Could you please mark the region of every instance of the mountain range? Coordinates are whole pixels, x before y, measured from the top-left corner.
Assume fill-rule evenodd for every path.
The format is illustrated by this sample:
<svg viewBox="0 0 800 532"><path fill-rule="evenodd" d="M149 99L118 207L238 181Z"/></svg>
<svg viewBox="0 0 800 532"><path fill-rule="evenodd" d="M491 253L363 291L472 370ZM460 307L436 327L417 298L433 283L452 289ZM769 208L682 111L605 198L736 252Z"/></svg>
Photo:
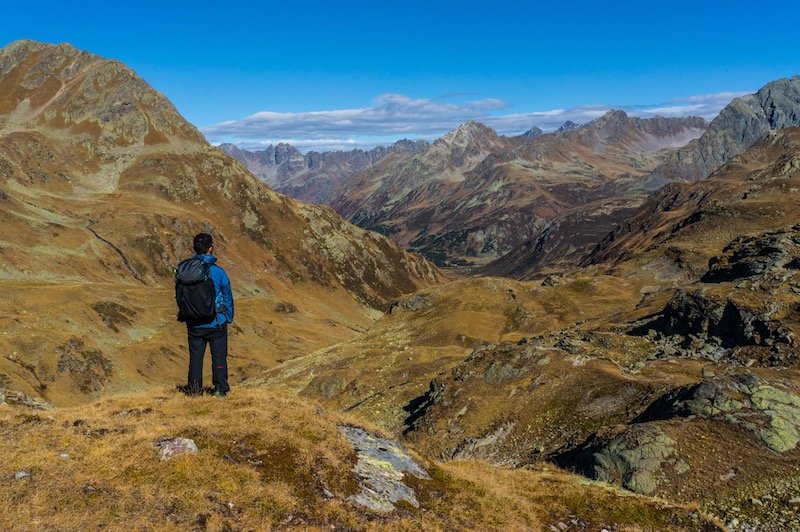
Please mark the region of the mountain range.
<svg viewBox="0 0 800 532"><path fill-rule="evenodd" d="M465 124L429 145L400 143L388 151L302 156L286 145L256 156L225 147L238 157L265 157L263 177L322 193L331 206L308 205L273 190L243 165L208 143L169 101L123 64L63 45L18 41L0 49L0 287L0 430L2 528L283 529L788 530L800 528L800 347L800 132L795 77L770 83L754 96L735 100L710 125L699 119L637 119L615 110L585 125L507 138L474 121ZM228 398L186 397L175 388L186 379L185 331L175 318L172 266L190 254L190 237L200 230L214 233L219 260L232 277L237 317L229 329L232 392ZM449 266L448 275L410 248ZM341 181L325 190L328 170Z"/></svg>
<svg viewBox="0 0 800 532"><path fill-rule="evenodd" d="M241 162L255 175L275 190L308 203L326 204L333 191L344 183L354 174L367 168L390 155L399 156L419 153L427 147L427 141L417 141L401 140L387 147L377 147L366 151L357 149L346 152L319 152L313 151L303 154L290 144L280 143L259 151L248 151L231 144L222 144L218 147L225 153Z"/></svg>
<svg viewBox="0 0 800 532"><path fill-rule="evenodd" d="M339 173L340 179L317 199L358 225L387 235L407 249L418 251L441 266L458 267L462 273L532 278L584 261L593 247L631 215L651 190L671 181L703 179L733 157L743 152L768 132L799 124L797 110L800 106L800 80L797 76L769 83L754 94L734 99L709 125L698 119L638 119L617 110L581 126L570 122L549 135L536 127L518 137L500 137L480 123L466 123L422 151L371 162L358 170Z"/></svg>
<svg viewBox="0 0 800 532"><path fill-rule="evenodd" d="M518 137L502 137L478 122L468 122L419 152L398 152L394 146L391 157L385 157L355 172L345 171L323 197L318 197L355 224L387 235L404 247L418 252L442 266L483 266L542 236L555 220L573 234L571 247L588 251L573 235L585 231L578 239L594 243L642 199L633 189L633 182L655 168L668 151L700 136L708 125L701 119L643 119L628 117L623 111L614 111L584 126L569 123L550 135L534 129ZM514 269L503 265L493 265L480 272L497 273ZM244 162L257 155L238 154L229 147L227 151ZM293 182L304 181L303 173L296 173ZM291 193L283 184L281 190Z"/></svg>

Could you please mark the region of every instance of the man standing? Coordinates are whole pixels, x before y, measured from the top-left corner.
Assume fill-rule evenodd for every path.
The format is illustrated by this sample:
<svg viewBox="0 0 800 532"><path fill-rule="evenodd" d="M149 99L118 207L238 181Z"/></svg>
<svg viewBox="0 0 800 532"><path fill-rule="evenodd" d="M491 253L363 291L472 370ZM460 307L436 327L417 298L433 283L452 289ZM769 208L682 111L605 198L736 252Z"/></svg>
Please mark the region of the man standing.
<svg viewBox="0 0 800 532"><path fill-rule="evenodd" d="M212 379L215 396L225 397L229 391L227 365L227 327L234 319L234 305L229 277L223 269L215 263L217 259L213 254L214 249L212 235L201 232L194 237L193 246L196 256L182 263L176 271L176 294L180 311L179 318L187 323L189 354L188 391L192 394L202 394L203 361L206 345L210 345L212 364ZM191 298L196 296L189 296L191 312L187 315L179 293L178 286L182 281L183 265L194 266L195 271L200 273L194 288L187 288L187 291L195 290L195 294L203 294L203 282L209 285L206 291L210 312L194 312L203 302L191 307ZM209 288L213 281L213 296ZM213 297L213 309L209 306Z"/></svg>

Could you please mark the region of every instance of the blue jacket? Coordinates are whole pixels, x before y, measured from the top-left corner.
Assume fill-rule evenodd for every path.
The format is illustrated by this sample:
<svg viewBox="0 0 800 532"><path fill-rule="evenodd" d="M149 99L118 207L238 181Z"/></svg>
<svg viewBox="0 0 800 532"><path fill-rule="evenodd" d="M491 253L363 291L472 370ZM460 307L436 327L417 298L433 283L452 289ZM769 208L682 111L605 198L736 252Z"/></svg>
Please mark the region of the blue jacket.
<svg viewBox="0 0 800 532"><path fill-rule="evenodd" d="M212 328L231 323L234 318L234 304L230 281L224 269L215 264L217 258L209 254L196 255L205 262L210 265L209 272L215 288L216 294L216 306L218 311L214 320L205 324L191 324L195 328Z"/></svg>

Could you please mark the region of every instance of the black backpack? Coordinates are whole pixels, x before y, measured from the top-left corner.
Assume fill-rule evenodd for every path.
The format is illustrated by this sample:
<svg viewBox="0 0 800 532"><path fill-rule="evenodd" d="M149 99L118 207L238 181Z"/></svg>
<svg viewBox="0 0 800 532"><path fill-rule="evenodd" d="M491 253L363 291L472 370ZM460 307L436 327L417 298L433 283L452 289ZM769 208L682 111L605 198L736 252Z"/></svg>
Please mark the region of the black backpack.
<svg viewBox="0 0 800 532"><path fill-rule="evenodd" d="M194 257L183 261L175 269L175 295L178 308L178 320L183 322L198 323L210 323L216 316L216 291L210 275L210 265L198 257Z"/></svg>

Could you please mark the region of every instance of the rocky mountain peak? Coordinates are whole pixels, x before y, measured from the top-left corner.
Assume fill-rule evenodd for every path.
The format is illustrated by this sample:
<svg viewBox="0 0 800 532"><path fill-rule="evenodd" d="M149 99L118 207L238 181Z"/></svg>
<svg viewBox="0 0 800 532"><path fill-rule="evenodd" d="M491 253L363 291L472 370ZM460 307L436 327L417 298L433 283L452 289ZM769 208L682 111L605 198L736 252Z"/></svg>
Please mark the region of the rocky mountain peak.
<svg viewBox="0 0 800 532"><path fill-rule="evenodd" d="M763 111L763 115L769 130L772 131L800 125L800 76L796 76L776 80L762 87L755 95L758 107Z"/></svg>
<svg viewBox="0 0 800 532"><path fill-rule="evenodd" d="M79 50L71 44L64 42L55 45L27 39L22 39L13 41L2 48L2 53L14 56L18 56L42 51L50 49L54 49L66 54L77 54L86 53Z"/></svg>
<svg viewBox="0 0 800 532"><path fill-rule="evenodd" d="M521 137L532 139L530 138L536 138L544 134L544 131L540 128L536 126L535 126L530 129L521 135Z"/></svg>
<svg viewBox="0 0 800 532"><path fill-rule="evenodd" d="M428 155L433 156L443 150L447 153L447 157L453 157L458 160L462 159L465 154L470 154L474 155L487 150L499 142L500 138L494 130L479 122L473 121L469 121L462 124L457 128L453 130L434 142L430 149L426 152Z"/></svg>
<svg viewBox="0 0 800 532"><path fill-rule="evenodd" d="M593 133L603 138L619 141L626 134L632 135L643 134L655 137L683 136L683 132L696 132L693 137L687 138L679 144L681 145L698 136L709 126L702 117L678 117L672 118L660 117L646 118L632 117L622 110L611 110L600 117L584 125L580 130Z"/></svg>
<svg viewBox="0 0 800 532"><path fill-rule="evenodd" d="M440 139L446 143L457 143L467 141L498 137L496 132L492 129L477 121L469 121L459 125L456 129L451 131Z"/></svg>
<svg viewBox="0 0 800 532"><path fill-rule="evenodd" d="M561 132L570 131L578 128L580 125L572 121L568 120L569 121L564 122L561 127L558 128L557 132Z"/></svg>
<svg viewBox="0 0 800 532"><path fill-rule="evenodd" d="M628 128L635 127L636 119L632 119L623 110L610 110L601 116L581 126L576 126L570 130L579 129L596 133L604 137L619 135Z"/></svg>
<svg viewBox="0 0 800 532"><path fill-rule="evenodd" d="M183 118L169 101L122 63L105 59L78 49L68 44L53 45L31 41L16 41L0 50L0 126L10 129L22 129L40 127L67 128L77 137L88 139L101 151L108 152L131 147L164 143L174 140L188 141L199 146L206 144L203 136Z"/></svg>
<svg viewBox="0 0 800 532"><path fill-rule="evenodd" d="M615 123L624 122L629 119L629 115L625 111L616 109L611 109L601 116L593 121L595 123Z"/></svg>

